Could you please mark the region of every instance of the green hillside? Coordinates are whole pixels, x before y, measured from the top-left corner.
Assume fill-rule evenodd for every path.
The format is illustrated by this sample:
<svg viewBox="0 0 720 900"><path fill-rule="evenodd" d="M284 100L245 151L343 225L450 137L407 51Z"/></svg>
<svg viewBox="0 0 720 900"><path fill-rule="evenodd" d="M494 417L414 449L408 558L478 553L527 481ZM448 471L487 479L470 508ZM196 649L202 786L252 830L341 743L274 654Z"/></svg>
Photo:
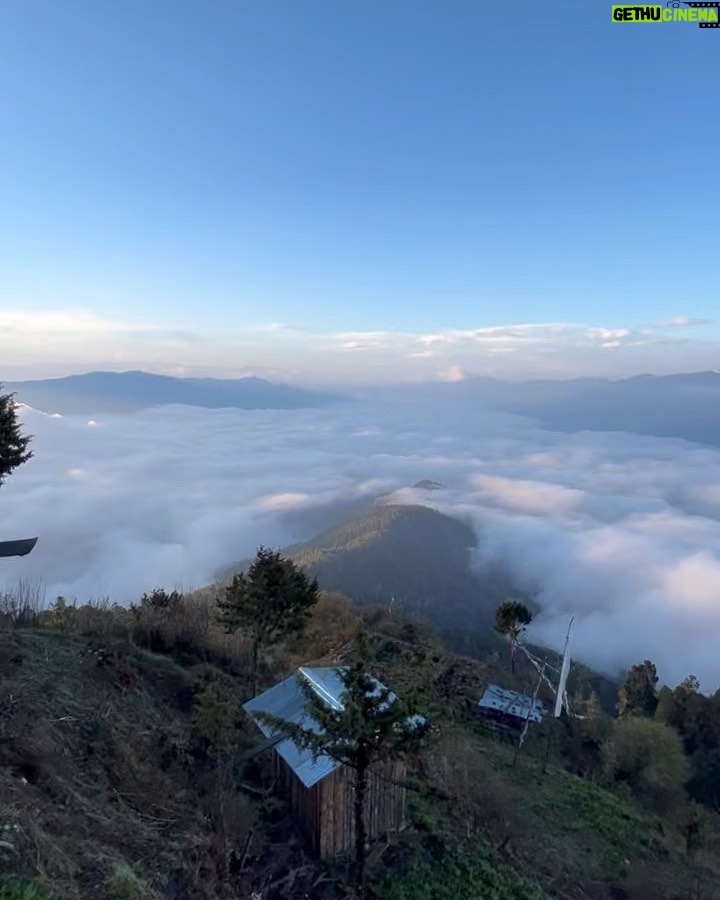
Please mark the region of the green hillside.
<svg viewBox="0 0 720 900"><path fill-rule="evenodd" d="M276 795L271 753L238 707L247 695L247 647L242 638L224 635L214 622L212 592L162 608L68 608L22 617L0 615L0 900L302 900L351 900L352 878L344 865L325 866L311 856L281 797ZM371 858L368 900L716 900L720 895L720 819L714 811L690 805L681 788L666 782L661 757L652 795L585 763L617 725L603 716L558 726L549 745L542 730L532 732L519 756L514 744L485 730L473 706L487 680L511 681L502 660L475 661L448 653L434 633L398 615L371 609L362 611L372 654L372 671L402 696L424 684L424 707L434 727L411 772L408 829ZM305 638L291 642L264 661L261 686L273 684L302 661L339 661L359 620L347 600L325 594L312 616Z"/></svg>
<svg viewBox="0 0 720 900"><path fill-rule="evenodd" d="M478 543L475 533L469 525L421 505L392 505L376 504L341 525L324 531L308 542L286 548L284 553L315 576L324 590L342 592L357 603L390 606L393 597L394 605L414 614L425 617L442 627L490 626L496 605L506 597L510 587L500 575L482 577L470 571L470 550Z"/></svg>

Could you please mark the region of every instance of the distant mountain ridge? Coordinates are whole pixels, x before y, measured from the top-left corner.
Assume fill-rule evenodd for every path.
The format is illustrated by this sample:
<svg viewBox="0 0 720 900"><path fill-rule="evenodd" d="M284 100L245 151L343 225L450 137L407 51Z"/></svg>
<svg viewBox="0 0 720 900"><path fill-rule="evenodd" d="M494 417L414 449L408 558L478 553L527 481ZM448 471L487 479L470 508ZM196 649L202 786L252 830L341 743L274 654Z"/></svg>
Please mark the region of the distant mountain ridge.
<svg viewBox="0 0 720 900"><path fill-rule="evenodd" d="M356 395L372 404L415 403L470 404L475 408L512 413L534 418L544 427L560 431L618 431L683 439L720 446L720 372L714 371L657 376L648 374L617 380L589 378L511 382L484 376L471 376L462 381L450 383L439 382L366 388ZM18 401L47 413L90 414L105 412L130 412L171 403L206 408L272 409L317 408L353 399L350 395L311 390L253 377L234 379L202 378L178 378L139 371L117 372L98 372L59 378L5 383L5 388L16 393Z"/></svg>
<svg viewBox="0 0 720 900"><path fill-rule="evenodd" d="M464 403L489 410L507 412L533 418L549 429L570 432L583 430L598 431L622 431L631 433L678 438L720 446L720 371L659 375L645 374L617 380L582 378L566 380L532 380L513 382L482 376L470 376L462 381L450 383L429 383L395 388L387 387L381 392L371 388L365 391L366 398L385 402L413 400L417 402Z"/></svg>
<svg viewBox="0 0 720 900"><path fill-rule="evenodd" d="M619 381L603 382L579 386L563 395L534 400L521 399L508 403L507 410L537 417L547 427L565 431L591 430L620 431L664 437L676 437L698 442L720 445L720 372L709 371L665 376L641 375Z"/></svg>
<svg viewBox="0 0 720 900"><path fill-rule="evenodd" d="M48 413L73 414L91 414L105 412L131 412L160 405L177 404L208 408L274 409L292 409L321 406L343 398L338 395L303 389L254 377L235 379L197 378L181 378L138 371L116 372L99 371L59 378L5 383L5 389L15 393L19 402Z"/></svg>

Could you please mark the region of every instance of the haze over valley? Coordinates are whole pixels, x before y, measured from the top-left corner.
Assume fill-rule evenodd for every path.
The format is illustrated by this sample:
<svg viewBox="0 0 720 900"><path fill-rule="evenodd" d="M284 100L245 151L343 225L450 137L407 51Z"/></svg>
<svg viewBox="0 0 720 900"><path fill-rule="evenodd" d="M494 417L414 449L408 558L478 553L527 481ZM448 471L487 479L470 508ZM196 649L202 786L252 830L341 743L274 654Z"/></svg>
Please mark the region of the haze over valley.
<svg viewBox="0 0 720 900"><path fill-rule="evenodd" d="M3 521L0 537L42 536L31 557L3 562L3 578L9 587L21 579L41 585L46 597L109 598L125 605L156 585L201 588L234 561L250 558L260 543L283 549L310 541L310 548L335 547L331 573L351 564L349 532L380 504L431 508L463 524L455 528L411 518L396 535L403 548L402 561L388 577L388 558L371 551L366 587L351 578L348 586L369 599L390 603L391 595L413 610L413 569L432 563L437 576L434 601L426 588L416 610L443 624L487 628L497 599L511 588L533 598L541 612L532 626L533 639L558 648L570 615L577 615L576 654L611 675L642 657L656 660L663 678L674 683L692 671L709 690L720 682L716 648L720 614L720 449L680 439L596 431L566 433L545 430L532 419L482 408L460 395L450 403L429 391L421 398L357 399L312 409L276 410L205 409L188 406L162 406L127 414L98 413L94 419L22 408L21 417L33 439L34 458L2 488ZM441 485L412 487L427 478ZM376 598L367 594L377 582Z"/></svg>

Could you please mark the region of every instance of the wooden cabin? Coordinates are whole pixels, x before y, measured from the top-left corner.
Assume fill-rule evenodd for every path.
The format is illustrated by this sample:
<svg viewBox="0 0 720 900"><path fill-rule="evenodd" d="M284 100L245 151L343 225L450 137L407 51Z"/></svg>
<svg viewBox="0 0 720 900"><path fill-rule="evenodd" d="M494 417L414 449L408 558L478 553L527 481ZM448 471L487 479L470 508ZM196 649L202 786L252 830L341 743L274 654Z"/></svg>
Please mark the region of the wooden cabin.
<svg viewBox="0 0 720 900"><path fill-rule="evenodd" d="M354 814L355 771L326 756L313 757L311 751L299 748L289 739L283 739L273 746L273 758L278 788L287 800L293 815L300 824L313 851L322 859L327 860L352 855L355 841ZM312 721L305 709L306 699L297 679L303 678L324 702L338 709L345 689L337 667L301 667L297 673L245 704L242 708L250 714L263 712L305 727L312 727ZM405 775L405 764L399 761L390 761L368 776L366 803L366 833L370 842L399 831L404 823L406 811L406 792L402 785ZM269 740L273 737L272 729L255 718L256 725Z"/></svg>
<svg viewBox="0 0 720 900"><path fill-rule="evenodd" d="M547 714L547 708L542 700L523 694L503 688L496 684L488 684L478 703L478 712L487 723L497 731L512 735L520 734L526 723L533 724L540 724Z"/></svg>

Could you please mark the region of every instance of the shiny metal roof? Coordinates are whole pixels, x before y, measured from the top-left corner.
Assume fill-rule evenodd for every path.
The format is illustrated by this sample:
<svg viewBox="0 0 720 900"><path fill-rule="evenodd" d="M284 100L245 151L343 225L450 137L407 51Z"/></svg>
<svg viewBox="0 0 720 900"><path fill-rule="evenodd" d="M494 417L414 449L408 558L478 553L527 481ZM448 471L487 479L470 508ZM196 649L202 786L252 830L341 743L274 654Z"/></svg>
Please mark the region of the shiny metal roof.
<svg viewBox="0 0 720 900"><path fill-rule="evenodd" d="M303 678L327 705L336 710L342 709L341 698L346 689L341 677L345 667L300 667L295 675L289 677L257 697L245 703L242 708L251 715L257 712L263 712L310 730L318 730L317 722L306 712L306 697L297 679ZM311 751L299 748L289 739L283 739L274 748L308 789L338 768L341 764L325 755L314 757ZM273 729L253 716L258 727L267 739L273 739ZM406 723L412 727L419 727L426 722L422 716L410 716ZM386 689L382 683L373 678L378 693ZM388 703L393 703L397 698L393 692L388 693Z"/></svg>
<svg viewBox="0 0 720 900"><path fill-rule="evenodd" d="M496 710L523 720L528 719L535 722L541 722L547 711L542 701L510 690L505 689L496 684L489 684L477 704L482 708Z"/></svg>
<svg viewBox="0 0 720 900"><path fill-rule="evenodd" d="M305 710L306 698L298 681L298 677L304 678L323 701L336 710L341 708L340 698L345 689L340 676L339 667L300 667L298 672L243 705L243 709L251 715L256 712L263 712L308 729L317 730L317 724ZM338 768L341 764L324 754L314 758L310 750L298 748L289 738L279 742L274 749L299 778L306 788L310 788ZM266 724L255 719L257 726L268 739L273 738L273 729Z"/></svg>

